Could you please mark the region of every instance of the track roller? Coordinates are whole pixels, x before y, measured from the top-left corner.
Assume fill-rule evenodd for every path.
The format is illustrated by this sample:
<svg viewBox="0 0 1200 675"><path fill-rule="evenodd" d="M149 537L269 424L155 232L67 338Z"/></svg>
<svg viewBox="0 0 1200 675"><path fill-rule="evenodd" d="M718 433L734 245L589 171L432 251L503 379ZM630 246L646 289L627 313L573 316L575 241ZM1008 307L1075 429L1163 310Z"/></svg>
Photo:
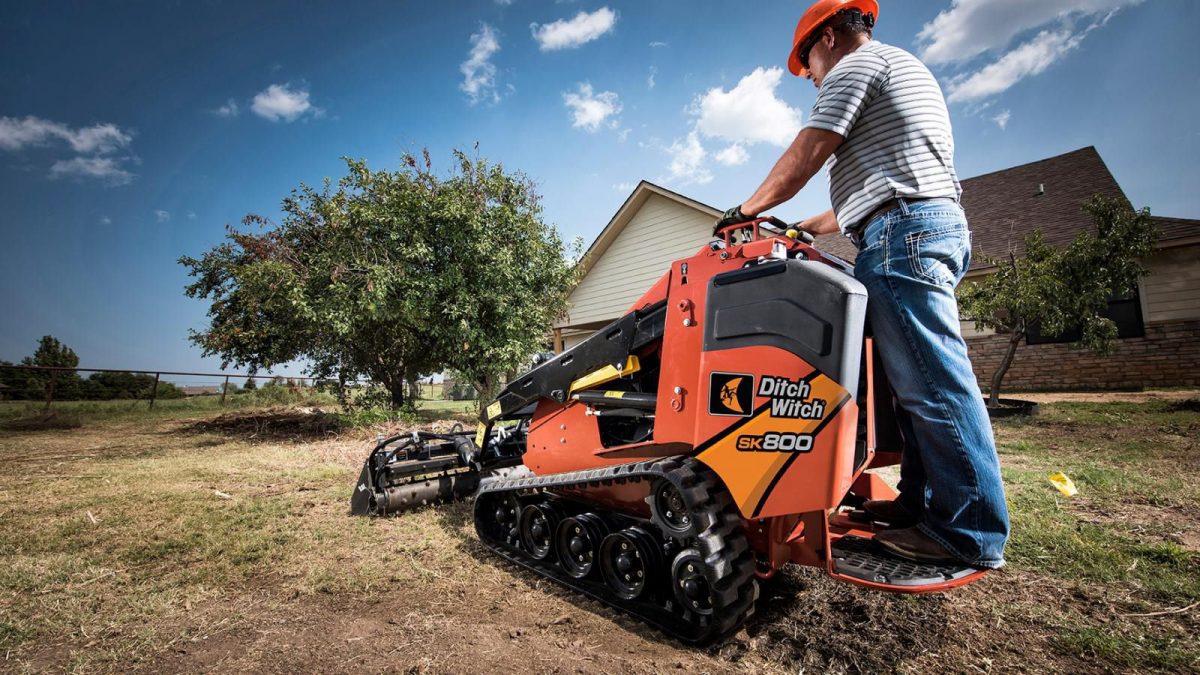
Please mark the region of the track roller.
<svg viewBox="0 0 1200 675"><path fill-rule="evenodd" d="M679 489L674 483L665 479L660 479L654 482L651 494L647 499L649 503L653 521L662 531L665 535L677 539L683 539L695 533L695 522Z"/></svg>
<svg viewBox="0 0 1200 675"><path fill-rule="evenodd" d="M592 513L586 513L566 518L559 523L555 537L555 547L564 571L573 578L580 579L587 577L593 571L600 546L609 529L603 519Z"/></svg>
<svg viewBox="0 0 1200 675"><path fill-rule="evenodd" d="M563 515L555 505L549 502L543 502L527 505L521 510L519 524L519 535L522 548L533 558L537 560L545 560L552 557L555 551L554 538L556 530L562 520Z"/></svg>
<svg viewBox="0 0 1200 675"><path fill-rule="evenodd" d="M504 494L488 495L476 504L476 524L477 530L486 530L488 536L515 546L519 540L519 521L521 513L521 504L514 494Z"/></svg>
<svg viewBox="0 0 1200 675"><path fill-rule="evenodd" d="M676 598L685 609L699 615L709 615L713 613L713 599L708 578L707 567L700 552L696 548L682 550L674 559L671 570L671 579Z"/></svg>
<svg viewBox="0 0 1200 675"><path fill-rule="evenodd" d="M648 586L652 588L660 577L662 565L660 546L656 538L643 528L635 526L607 535L600 546L599 563L602 576L616 595L624 600L634 600L647 591Z"/></svg>

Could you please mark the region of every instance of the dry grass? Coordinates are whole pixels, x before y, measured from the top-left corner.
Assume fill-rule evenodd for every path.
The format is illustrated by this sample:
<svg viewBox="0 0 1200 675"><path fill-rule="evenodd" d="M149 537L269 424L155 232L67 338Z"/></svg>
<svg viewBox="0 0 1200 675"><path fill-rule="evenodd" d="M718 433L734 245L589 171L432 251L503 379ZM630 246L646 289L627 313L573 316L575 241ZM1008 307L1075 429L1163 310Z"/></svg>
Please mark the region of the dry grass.
<svg viewBox="0 0 1200 675"><path fill-rule="evenodd" d="M791 570L764 589L757 619L733 638L702 651L688 648L496 560L476 544L464 503L379 521L347 517L348 495L375 430L344 430L292 412L194 420L115 420L74 430L0 432L0 654L4 670L130 671L230 670L343 672L360 670L659 672L672 669L714 672L971 672L997 670L1186 671L1200 666L1199 609L1147 616L1200 601L1200 565L1194 536L1200 531L1200 483L1194 479L1200 414L1176 403L1049 404L1036 422L1003 423L998 429L1015 526L1010 569L952 594L918 597L883 595L832 581L811 570ZM1083 493L1076 501L1056 497L1044 475L1060 468L1071 474Z"/></svg>

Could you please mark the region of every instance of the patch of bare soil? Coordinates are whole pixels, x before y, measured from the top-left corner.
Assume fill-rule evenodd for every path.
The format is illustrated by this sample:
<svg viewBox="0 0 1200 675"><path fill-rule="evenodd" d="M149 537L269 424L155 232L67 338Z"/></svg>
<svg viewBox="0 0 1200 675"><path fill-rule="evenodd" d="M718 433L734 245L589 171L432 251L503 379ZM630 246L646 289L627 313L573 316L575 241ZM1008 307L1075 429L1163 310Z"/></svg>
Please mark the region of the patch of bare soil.
<svg viewBox="0 0 1200 675"><path fill-rule="evenodd" d="M266 672L476 672L505 673L818 672L824 673L929 672L985 672L991 669L1040 673L1055 669L1056 653L1023 579L1003 574L951 595L901 596L877 593L833 581L812 570L791 569L765 588L757 614L741 632L707 649L680 644L612 610L496 561L512 575L511 585L485 593L444 582L390 589L367 599L330 595L239 601L245 612L223 601L197 614L196 624L179 628L180 635L190 635L140 666L141 672L243 671ZM218 620L219 611L238 611L236 620ZM1080 667L1077 672L1103 672L1103 668ZM1014 613L1009 601L1026 604Z"/></svg>
<svg viewBox="0 0 1200 675"><path fill-rule="evenodd" d="M427 586L408 586L367 599L319 596L267 603L229 631L197 632L197 640L178 643L170 653L146 663L143 672L246 671L277 673L310 672L473 672L506 673L541 672L629 673L660 672L677 668L705 670L703 655L649 639L632 626L615 626L601 614L562 605L562 601L549 594L535 607L506 591L484 598Z"/></svg>

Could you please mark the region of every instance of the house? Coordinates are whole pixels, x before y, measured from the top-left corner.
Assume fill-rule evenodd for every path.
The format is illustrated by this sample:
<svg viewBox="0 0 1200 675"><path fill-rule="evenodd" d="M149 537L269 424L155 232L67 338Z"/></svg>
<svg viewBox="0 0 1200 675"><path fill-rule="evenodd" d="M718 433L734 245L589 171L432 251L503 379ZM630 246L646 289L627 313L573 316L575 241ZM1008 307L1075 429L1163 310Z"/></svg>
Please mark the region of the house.
<svg viewBox="0 0 1200 675"><path fill-rule="evenodd" d="M1133 296L1112 301L1107 314L1118 324L1120 338L1114 356L1102 357L1068 347L1069 338L1056 340L1033 334L1022 347L1004 382L1007 389L1136 388L1146 386L1200 386L1200 220L1155 216L1161 233L1156 252L1144 262L1149 272ZM590 247L584 262L584 276L570 295L568 315L555 326L555 350L568 349L625 312L669 268L671 261L692 255L711 238L712 225L722 212L698 201L644 181L637 186ZM987 258L1022 254L1024 234L1039 225L1048 243L1062 246L1093 224L1080 206L1095 194L1122 198L1126 197L1094 147L1088 148L963 180L963 202L973 234L973 257L967 280L991 273ZM1007 337L976 330L972 322L964 321L963 329L978 380L986 383L1004 353ZM815 245L850 261L855 257L855 248L840 234L819 237Z"/></svg>

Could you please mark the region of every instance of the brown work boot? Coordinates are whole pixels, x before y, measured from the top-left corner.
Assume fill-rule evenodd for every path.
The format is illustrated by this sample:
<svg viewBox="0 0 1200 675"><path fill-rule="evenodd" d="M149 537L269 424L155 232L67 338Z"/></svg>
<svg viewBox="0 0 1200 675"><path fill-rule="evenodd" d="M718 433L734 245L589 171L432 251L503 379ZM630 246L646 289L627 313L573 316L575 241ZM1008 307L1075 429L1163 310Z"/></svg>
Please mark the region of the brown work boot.
<svg viewBox="0 0 1200 675"><path fill-rule="evenodd" d="M896 500L868 500L862 505L862 509L872 521L886 522L890 528L906 528L917 524L918 519Z"/></svg>
<svg viewBox="0 0 1200 675"><path fill-rule="evenodd" d="M962 563L939 543L914 526L900 529L891 529L875 534L874 541L891 553L910 561L932 563Z"/></svg>

